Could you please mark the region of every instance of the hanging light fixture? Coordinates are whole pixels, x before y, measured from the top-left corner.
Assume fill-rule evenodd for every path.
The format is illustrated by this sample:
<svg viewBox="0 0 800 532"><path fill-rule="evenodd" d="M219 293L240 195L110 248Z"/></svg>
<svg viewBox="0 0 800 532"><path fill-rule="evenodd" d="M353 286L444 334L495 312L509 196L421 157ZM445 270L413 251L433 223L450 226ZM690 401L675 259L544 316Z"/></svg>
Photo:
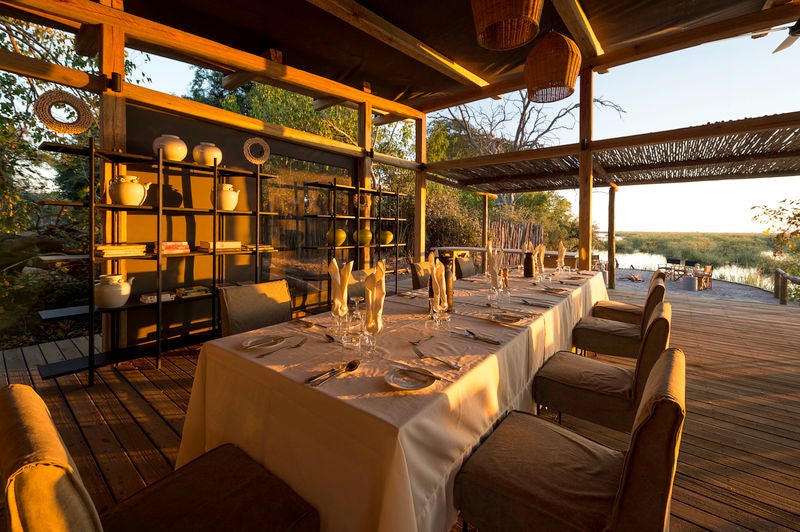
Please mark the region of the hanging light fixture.
<svg viewBox="0 0 800 532"><path fill-rule="evenodd" d="M524 73L529 99L538 103L547 103L561 100L573 94L576 80L581 66L581 53L575 42L563 35L554 31L550 31L536 42L531 49L525 63Z"/></svg>
<svg viewBox="0 0 800 532"><path fill-rule="evenodd" d="M544 0L471 0L473 15L479 43L482 47L492 50L507 50L519 47L531 41L537 35Z"/></svg>

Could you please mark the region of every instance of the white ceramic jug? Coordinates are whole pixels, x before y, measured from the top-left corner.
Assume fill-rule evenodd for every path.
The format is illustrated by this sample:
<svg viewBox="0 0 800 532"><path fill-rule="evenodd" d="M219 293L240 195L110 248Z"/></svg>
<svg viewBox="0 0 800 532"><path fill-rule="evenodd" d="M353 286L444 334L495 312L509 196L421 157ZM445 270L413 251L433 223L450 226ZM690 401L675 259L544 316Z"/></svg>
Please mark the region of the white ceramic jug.
<svg viewBox="0 0 800 532"><path fill-rule="evenodd" d="M217 207L219 210L230 211L236 208L238 201L239 190L234 190L232 184L220 184L217 190ZM212 192L212 203L214 202L213 191Z"/></svg>
<svg viewBox="0 0 800 532"><path fill-rule="evenodd" d="M119 176L117 180L113 181L109 184L109 193L112 203L117 204L136 206L142 205L145 200L147 192L151 183L139 183L137 176Z"/></svg>
<svg viewBox="0 0 800 532"><path fill-rule="evenodd" d="M213 166L215 159L218 166L222 160L222 150L214 144L209 142L201 142L193 148L192 153L193 159L195 163L208 166Z"/></svg>
<svg viewBox="0 0 800 532"><path fill-rule="evenodd" d="M127 301L131 292L131 284L134 280L134 276L125 281L122 275L114 274L108 274L99 276L94 288L95 303L97 307L106 308L115 308L123 306Z"/></svg>
<svg viewBox="0 0 800 532"><path fill-rule="evenodd" d="M188 152L188 149L185 143L176 135L164 134L155 139L153 143L153 151L157 157L159 148L163 150L163 157L165 160L176 161L182 161L186 156Z"/></svg>

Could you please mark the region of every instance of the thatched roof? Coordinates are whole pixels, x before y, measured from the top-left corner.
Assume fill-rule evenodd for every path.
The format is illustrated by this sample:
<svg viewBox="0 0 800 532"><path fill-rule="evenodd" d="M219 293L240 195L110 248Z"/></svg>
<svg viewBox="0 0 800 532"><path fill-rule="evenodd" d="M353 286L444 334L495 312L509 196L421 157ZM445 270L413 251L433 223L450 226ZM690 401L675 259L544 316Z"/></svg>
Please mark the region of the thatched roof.
<svg viewBox="0 0 800 532"><path fill-rule="evenodd" d="M594 187L615 186L800 175L800 113L721 123L634 137L596 141L591 144L595 163ZM490 156L428 165L426 169L432 179L478 192L495 193L572 189L579 188L579 146L575 144L554 149L531 150L510 155ZM701 134L717 130L727 131L722 134ZM782 127L793 122L799 123L788 127Z"/></svg>

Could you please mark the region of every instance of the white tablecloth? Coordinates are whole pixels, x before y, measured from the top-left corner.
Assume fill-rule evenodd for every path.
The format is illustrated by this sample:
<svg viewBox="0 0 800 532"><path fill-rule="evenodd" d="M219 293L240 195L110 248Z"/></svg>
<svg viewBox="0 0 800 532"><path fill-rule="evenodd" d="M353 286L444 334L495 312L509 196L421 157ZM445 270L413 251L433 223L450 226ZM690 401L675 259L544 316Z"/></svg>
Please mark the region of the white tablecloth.
<svg viewBox="0 0 800 532"><path fill-rule="evenodd" d="M326 341L323 330L292 322L207 342L200 353L178 457L178 466L221 444L231 441L280 477L320 511L324 531L447 531L458 517L452 501L453 479L464 460L502 414L512 408L532 409L530 383L535 372L552 353L571 344L571 327L597 300L608 299L602 277L562 273L546 284L569 290L567 295L550 294L512 271L510 309L532 314L516 325L503 325L486 320L488 279L457 280L450 328L458 333L464 327L503 342L500 347L444 331L419 344L422 350L463 366L458 373L430 359L419 360L408 341L432 336L431 323L427 318L427 293L412 299L397 296L386 299L386 329L379 335L380 357L362 362L358 369L315 388L303 383L306 378L356 355ZM454 382L438 381L423 390L398 392L383 379L395 361L425 368ZM283 334L293 343L305 335L309 340L299 349L283 349L257 359L266 349L242 350L242 341L263 334ZM522 305L520 298L551 303L550 309ZM327 315L311 318L331 326Z"/></svg>

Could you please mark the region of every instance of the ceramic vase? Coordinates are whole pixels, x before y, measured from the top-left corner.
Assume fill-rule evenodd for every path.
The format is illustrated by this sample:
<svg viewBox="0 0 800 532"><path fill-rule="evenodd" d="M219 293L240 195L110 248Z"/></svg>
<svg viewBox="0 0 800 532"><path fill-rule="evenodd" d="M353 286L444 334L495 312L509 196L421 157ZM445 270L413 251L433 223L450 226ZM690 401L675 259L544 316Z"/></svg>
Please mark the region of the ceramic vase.
<svg viewBox="0 0 800 532"><path fill-rule="evenodd" d="M192 156L195 163L208 166L212 166L216 163L218 166L222 160L222 150L214 144L209 142L201 142L192 149Z"/></svg>
<svg viewBox="0 0 800 532"><path fill-rule="evenodd" d="M371 230L367 229L360 229L353 232L352 237L354 241L358 242L359 245L364 246L369 245L372 240L373 235Z"/></svg>
<svg viewBox="0 0 800 532"><path fill-rule="evenodd" d="M325 234L326 241L329 246L341 246L347 238L346 232L342 229L336 229L332 228Z"/></svg>
<svg viewBox="0 0 800 532"><path fill-rule="evenodd" d="M181 161L186 157L188 150L186 145L178 136L169 134L163 134L153 141L153 150L155 155L158 155L159 149L163 150L163 157L165 160L176 161Z"/></svg>
<svg viewBox="0 0 800 532"><path fill-rule="evenodd" d="M127 282L122 275L110 274L106 275L100 275L97 282L94 287L94 292L95 306L103 308L115 308L123 306L129 298L131 291L131 284L135 278L131 277Z"/></svg>
<svg viewBox="0 0 800 532"><path fill-rule="evenodd" d="M379 232L380 244L382 245L386 245L390 244L393 240L394 236L392 232L388 230L383 230Z"/></svg>
<svg viewBox="0 0 800 532"><path fill-rule="evenodd" d="M139 183L137 176L119 176L117 180L113 181L109 184L109 195L112 203L117 204L133 206L138 206L144 203L147 193L151 183Z"/></svg>
<svg viewBox="0 0 800 532"><path fill-rule="evenodd" d="M217 201L216 203L218 210L231 211L237 207L239 191L234 189L232 184L221 184L216 192L216 197ZM212 192L212 203L214 202L213 191Z"/></svg>

